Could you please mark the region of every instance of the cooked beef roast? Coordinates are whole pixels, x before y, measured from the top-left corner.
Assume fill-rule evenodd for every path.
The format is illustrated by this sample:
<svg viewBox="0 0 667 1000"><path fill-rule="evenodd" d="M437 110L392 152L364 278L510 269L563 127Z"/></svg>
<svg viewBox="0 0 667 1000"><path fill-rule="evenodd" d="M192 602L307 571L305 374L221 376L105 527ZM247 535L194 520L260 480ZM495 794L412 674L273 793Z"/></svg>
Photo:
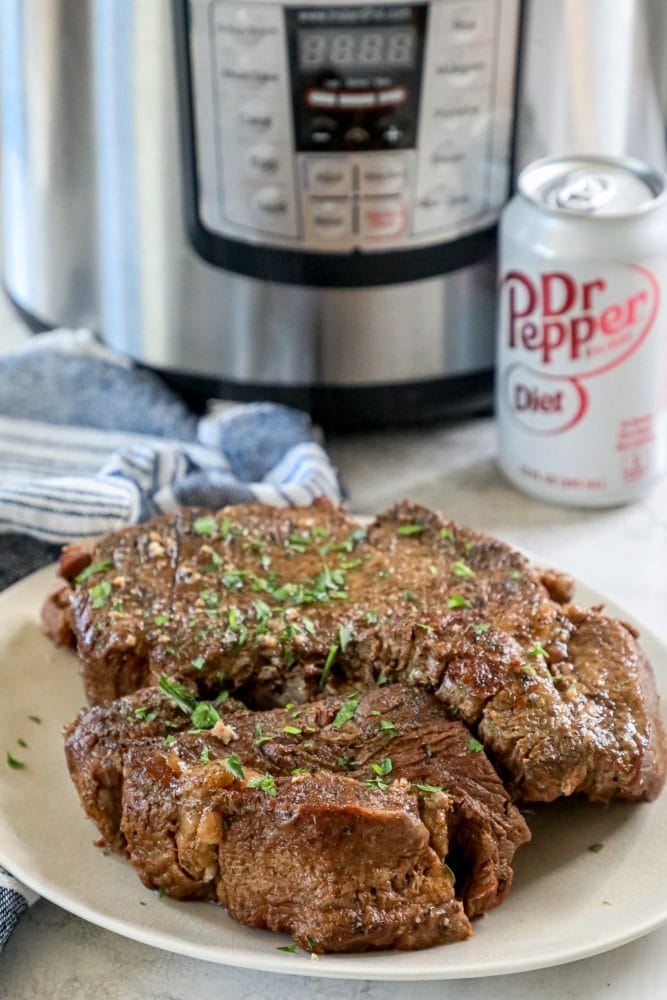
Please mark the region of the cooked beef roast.
<svg viewBox="0 0 667 1000"><path fill-rule="evenodd" d="M145 884L181 898L215 898L243 923L292 933L300 944L322 951L348 951L390 947L415 948L463 938L470 933L469 919L501 903L511 885L513 854L531 835L479 745L460 722L451 721L439 701L419 689L398 685L352 691L309 704L263 712L242 711L233 705L194 704L193 696L170 685L188 714L155 687L84 711L66 729L66 756L83 805L109 846L126 851Z"/></svg>
<svg viewBox="0 0 667 1000"><path fill-rule="evenodd" d="M425 686L478 732L515 797L542 802L579 791L594 800L653 798L662 786L666 768L653 674L630 628L597 612L570 605L571 581L562 574L534 570L523 556L497 540L461 527L422 507L403 502L364 528L324 500L305 508L274 509L259 504L229 507L216 514L189 509L105 537L90 552L70 546L64 551L62 573L74 581L69 614L91 704L155 683L161 673L196 685L203 696L225 686L257 708L311 700L336 690L341 681L369 683L389 679Z"/></svg>

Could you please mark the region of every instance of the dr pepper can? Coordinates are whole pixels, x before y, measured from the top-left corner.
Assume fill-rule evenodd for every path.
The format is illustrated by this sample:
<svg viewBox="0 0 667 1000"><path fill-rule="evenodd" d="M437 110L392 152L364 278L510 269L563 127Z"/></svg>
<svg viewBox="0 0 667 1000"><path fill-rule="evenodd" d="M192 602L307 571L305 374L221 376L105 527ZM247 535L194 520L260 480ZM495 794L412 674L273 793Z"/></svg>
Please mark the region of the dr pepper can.
<svg viewBox="0 0 667 1000"><path fill-rule="evenodd" d="M501 469L514 485L539 498L573 506L598 507L627 503L644 495L664 472L666 459L667 353L667 199L665 175L637 160L580 156L540 160L521 171L517 194L506 207L501 220L497 350L496 408Z"/></svg>

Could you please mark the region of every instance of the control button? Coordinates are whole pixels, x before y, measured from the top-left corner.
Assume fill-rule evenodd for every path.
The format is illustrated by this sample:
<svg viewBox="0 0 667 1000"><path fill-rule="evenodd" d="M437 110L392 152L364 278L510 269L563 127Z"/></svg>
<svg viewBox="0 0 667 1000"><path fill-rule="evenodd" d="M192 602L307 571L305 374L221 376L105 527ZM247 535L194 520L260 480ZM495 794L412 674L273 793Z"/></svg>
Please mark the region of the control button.
<svg viewBox="0 0 667 1000"><path fill-rule="evenodd" d="M466 191L459 189L451 189L445 185L440 185L429 189L417 197L415 214L414 229L416 233L431 231L435 229L448 227L478 212L480 208L477 200Z"/></svg>
<svg viewBox="0 0 667 1000"><path fill-rule="evenodd" d="M397 154L392 156L372 157L365 160L362 165L360 173L362 194L368 195L383 194L394 194L403 190L406 182L406 164L402 154Z"/></svg>
<svg viewBox="0 0 667 1000"><path fill-rule="evenodd" d="M219 35L232 42L245 47L251 47L269 37L278 35L278 30L273 13L270 9L257 5L252 8L236 6L231 4L217 5L215 27Z"/></svg>
<svg viewBox="0 0 667 1000"><path fill-rule="evenodd" d="M260 135L270 131L274 123L273 115L270 109L263 104L253 102L241 108L237 115L237 121L240 133L244 135Z"/></svg>
<svg viewBox="0 0 667 1000"><path fill-rule="evenodd" d="M280 83L280 73L266 70L248 64L249 60L244 59L236 61L235 65L225 60L220 71L221 82L224 87L235 86L244 88L248 90L259 90L269 85L275 85Z"/></svg>
<svg viewBox="0 0 667 1000"><path fill-rule="evenodd" d="M399 198L373 199L362 203L361 214L361 231L364 236L383 238L393 237L401 235L406 227L407 213L404 202Z"/></svg>
<svg viewBox="0 0 667 1000"><path fill-rule="evenodd" d="M446 23L447 27L446 36L443 30L443 37L451 38L452 42L461 43L467 43L484 41L492 39L495 12L496 8L493 0L483 0L483 2L455 4L446 13Z"/></svg>
<svg viewBox="0 0 667 1000"><path fill-rule="evenodd" d="M331 91L311 89L307 92L306 99L306 103L312 107L332 107L336 105L337 101L337 95Z"/></svg>
<svg viewBox="0 0 667 1000"><path fill-rule="evenodd" d="M286 218L291 208L290 200L286 191L276 186L267 186L257 191L252 201L252 209L254 217L261 223L265 223L270 220Z"/></svg>
<svg viewBox="0 0 667 1000"><path fill-rule="evenodd" d="M436 146L431 155L431 162L434 169L438 174L449 173L453 170L457 170L461 169L466 159L466 154L454 140L444 140Z"/></svg>
<svg viewBox="0 0 667 1000"><path fill-rule="evenodd" d="M352 215L350 203L346 200L339 201L312 201L310 208L310 224L313 234L325 240L333 240L351 232L351 221Z"/></svg>
<svg viewBox="0 0 667 1000"><path fill-rule="evenodd" d="M346 145L353 147L358 147L364 145L370 141L370 135L366 129L360 126L354 126L346 131L344 138Z"/></svg>
<svg viewBox="0 0 667 1000"><path fill-rule="evenodd" d="M407 90L403 87L398 87L379 92L377 96L377 100L380 105L396 105L404 103L407 98Z"/></svg>
<svg viewBox="0 0 667 1000"><path fill-rule="evenodd" d="M281 163L278 148L266 143L253 146L247 151L246 158L246 163L249 173L256 177L269 178L273 177L280 171Z"/></svg>
<svg viewBox="0 0 667 1000"><path fill-rule="evenodd" d="M433 213L442 210L445 204L446 190L442 187L437 187L431 189L417 199L416 205L418 212Z"/></svg>
<svg viewBox="0 0 667 1000"><path fill-rule="evenodd" d="M325 116L319 116L312 119L307 125L305 131L305 141L318 147L325 148L330 145L338 128L338 123L335 119Z"/></svg>
<svg viewBox="0 0 667 1000"><path fill-rule="evenodd" d="M386 146L396 148L405 144L408 133L408 129L402 115L397 116L392 114L387 114L378 119L375 127L376 131Z"/></svg>
<svg viewBox="0 0 667 1000"><path fill-rule="evenodd" d="M350 162L343 159L329 157L325 159L317 159L307 162L308 191L314 195L346 195L350 193L352 182L352 166Z"/></svg>
<svg viewBox="0 0 667 1000"><path fill-rule="evenodd" d="M435 106L432 112L433 125L440 131L446 131L461 137L462 132L466 134L477 128L485 113L487 105L483 92L476 91L460 96L458 100Z"/></svg>
<svg viewBox="0 0 667 1000"><path fill-rule="evenodd" d="M440 60L435 67L435 73L441 84L458 89L488 85L491 77L492 54L490 45L481 45L474 50L464 47L449 50Z"/></svg>
<svg viewBox="0 0 667 1000"><path fill-rule="evenodd" d="M376 95L372 92L341 92L338 97L338 103L341 108L366 108L373 107L376 103Z"/></svg>

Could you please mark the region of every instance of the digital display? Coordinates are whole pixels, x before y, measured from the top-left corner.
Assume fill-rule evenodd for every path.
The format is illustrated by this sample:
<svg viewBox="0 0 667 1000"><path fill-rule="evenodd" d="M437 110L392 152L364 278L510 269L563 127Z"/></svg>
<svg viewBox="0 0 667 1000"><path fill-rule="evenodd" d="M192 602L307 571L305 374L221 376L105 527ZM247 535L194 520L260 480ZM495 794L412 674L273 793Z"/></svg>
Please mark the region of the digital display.
<svg viewBox="0 0 667 1000"><path fill-rule="evenodd" d="M372 69L408 68L414 65L416 50L416 32L413 26L392 27L388 26L348 29L331 28L313 29L300 29L298 36L298 51L299 69L307 71L315 71L329 69L361 70Z"/></svg>

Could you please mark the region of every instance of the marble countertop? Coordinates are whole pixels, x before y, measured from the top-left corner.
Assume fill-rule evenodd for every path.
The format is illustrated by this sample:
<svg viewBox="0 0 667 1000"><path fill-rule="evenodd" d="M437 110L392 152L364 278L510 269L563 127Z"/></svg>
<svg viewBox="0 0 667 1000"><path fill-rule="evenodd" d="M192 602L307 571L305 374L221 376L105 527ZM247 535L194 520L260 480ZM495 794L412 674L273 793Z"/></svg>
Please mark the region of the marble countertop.
<svg viewBox="0 0 667 1000"><path fill-rule="evenodd" d="M645 501L623 508L587 512L549 506L518 493L503 481L494 461L494 427L490 419L423 430L359 435L332 442L331 450L348 487L351 509L368 514L404 497L430 504L458 520L534 551L605 593L646 624L667 644L667 479ZM97 928L41 900L24 919L0 959L0 996L11 1000L191 1000L217 996L230 1000L266 997L279 1000L316 993L323 1000L364 997L373 1000L443 1000L447 998L487 1000L564 1000L568 998L619 1000L638 995L647 1000L663 1000L667 981L667 926L638 941L595 958L551 969L499 978L433 983L395 983L335 981L255 973L201 962L158 951Z"/></svg>

